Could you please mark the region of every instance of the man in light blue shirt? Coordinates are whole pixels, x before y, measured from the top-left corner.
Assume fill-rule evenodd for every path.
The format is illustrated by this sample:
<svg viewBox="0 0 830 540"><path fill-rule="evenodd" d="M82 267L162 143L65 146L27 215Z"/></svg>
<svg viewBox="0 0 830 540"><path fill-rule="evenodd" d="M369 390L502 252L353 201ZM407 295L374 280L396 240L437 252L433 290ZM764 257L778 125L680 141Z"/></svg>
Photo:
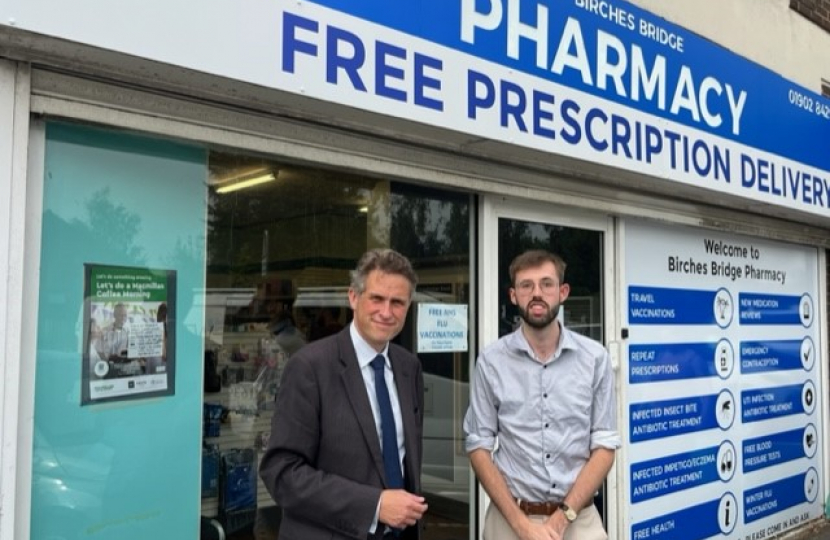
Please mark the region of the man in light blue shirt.
<svg viewBox="0 0 830 540"><path fill-rule="evenodd" d="M478 359L469 407L464 421L465 443L474 471L492 501L485 517L484 540L605 540L607 536L598 512L591 501L611 468L620 439L617 431L613 373L607 352L602 345L565 328L557 318L560 307L569 295L569 287L564 281L566 264L559 256L536 249L519 255L510 266L510 299L518 307L522 322L519 328L483 350Z"/></svg>

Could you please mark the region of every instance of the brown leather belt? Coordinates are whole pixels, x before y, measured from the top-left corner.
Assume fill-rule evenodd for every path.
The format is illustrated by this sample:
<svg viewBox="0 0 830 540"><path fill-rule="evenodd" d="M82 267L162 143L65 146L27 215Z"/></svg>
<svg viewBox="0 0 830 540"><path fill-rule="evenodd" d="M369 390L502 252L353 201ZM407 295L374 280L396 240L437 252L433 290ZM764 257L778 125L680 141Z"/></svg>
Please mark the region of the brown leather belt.
<svg viewBox="0 0 830 540"><path fill-rule="evenodd" d="M548 516L552 515L555 511L561 507L561 502L531 502L522 500L518 500L518 504L520 509L527 515L537 515Z"/></svg>

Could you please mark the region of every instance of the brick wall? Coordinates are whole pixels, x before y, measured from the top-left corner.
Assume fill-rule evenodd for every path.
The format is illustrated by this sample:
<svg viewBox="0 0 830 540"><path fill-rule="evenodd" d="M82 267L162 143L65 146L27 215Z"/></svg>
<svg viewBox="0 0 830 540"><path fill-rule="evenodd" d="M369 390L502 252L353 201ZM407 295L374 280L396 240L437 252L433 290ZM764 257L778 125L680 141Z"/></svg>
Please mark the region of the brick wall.
<svg viewBox="0 0 830 540"><path fill-rule="evenodd" d="M794 10L830 33L830 0L790 0L790 8Z"/></svg>

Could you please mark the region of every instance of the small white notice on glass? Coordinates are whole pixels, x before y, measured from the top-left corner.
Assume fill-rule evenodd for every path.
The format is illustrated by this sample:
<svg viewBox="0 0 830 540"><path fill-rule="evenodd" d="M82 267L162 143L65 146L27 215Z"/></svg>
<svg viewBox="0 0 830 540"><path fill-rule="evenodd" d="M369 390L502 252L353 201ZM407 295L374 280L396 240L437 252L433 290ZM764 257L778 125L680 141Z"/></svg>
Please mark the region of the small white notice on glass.
<svg viewBox="0 0 830 540"><path fill-rule="evenodd" d="M417 353L444 352L464 352L468 350L468 306L463 304L428 304L422 303L418 305L417 330Z"/></svg>
<svg viewBox="0 0 830 540"><path fill-rule="evenodd" d="M134 358L161 357L163 352L164 326L162 322L152 323L131 323L129 328L128 351L128 358Z"/></svg>

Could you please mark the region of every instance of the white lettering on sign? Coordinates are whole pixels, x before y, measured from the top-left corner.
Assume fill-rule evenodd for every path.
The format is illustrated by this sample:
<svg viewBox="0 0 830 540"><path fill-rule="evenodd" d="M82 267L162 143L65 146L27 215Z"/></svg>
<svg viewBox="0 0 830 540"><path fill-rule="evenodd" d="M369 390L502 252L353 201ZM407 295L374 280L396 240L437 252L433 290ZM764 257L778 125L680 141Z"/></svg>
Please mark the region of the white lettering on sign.
<svg viewBox="0 0 830 540"><path fill-rule="evenodd" d="M682 65L670 74L665 56L658 54L649 62L638 44L627 44L613 34L597 29L594 49L588 50L580 21L570 16L561 33L553 37L549 29L549 12L548 7L537 2L535 25L521 20L522 0L491 0L487 11L478 11L476 0L462 0L460 39L474 45L477 31L492 32L506 25L506 55L518 60L520 56L520 40L524 39L535 45L535 65L561 76L567 69L578 72L584 84L604 90L610 88L620 97L651 102L659 109L677 116L685 111L696 122L715 128L722 126L727 110L732 134L739 135L741 131L741 118L748 93L710 76L698 78L689 66ZM640 26L640 34L682 51L682 41L651 22ZM549 59L549 52L555 49L553 59ZM536 0L524 0L528 3Z"/></svg>

